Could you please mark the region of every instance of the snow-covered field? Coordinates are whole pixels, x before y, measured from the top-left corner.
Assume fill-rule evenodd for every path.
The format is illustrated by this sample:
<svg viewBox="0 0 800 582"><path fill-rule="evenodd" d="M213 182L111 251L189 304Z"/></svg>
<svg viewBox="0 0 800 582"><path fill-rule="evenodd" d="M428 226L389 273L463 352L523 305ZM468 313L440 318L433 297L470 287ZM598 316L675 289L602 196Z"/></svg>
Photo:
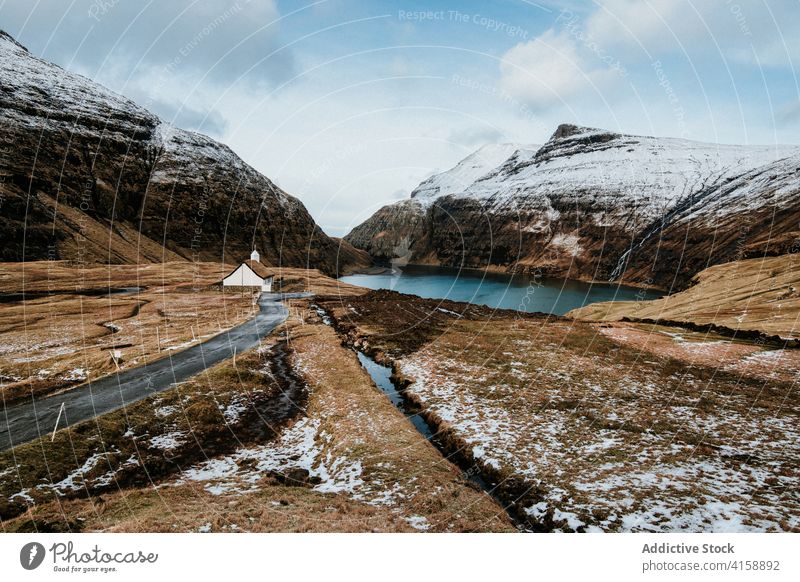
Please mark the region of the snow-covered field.
<svg viewBox="0 0 800 582"><path fill-rule="evenodd" d="M567 530L638 531L786 531L800 526L800 478L797 468L800 457L800 430L797 405L780 386L771 388L671 367L668 360L625 361L590 348L579 350L547 341L549 333L521 324L513 331L484 327L477 337L473 328L456 325L434 343L398 361L403 375L413 382L408 392L443 429L453 435L481 467L502 480L522 479L528 489L525 512L542 527ZM751 357L780 364L782 353L766 351ZM711 349L702 342L685 342L688 350Z"/></svg>

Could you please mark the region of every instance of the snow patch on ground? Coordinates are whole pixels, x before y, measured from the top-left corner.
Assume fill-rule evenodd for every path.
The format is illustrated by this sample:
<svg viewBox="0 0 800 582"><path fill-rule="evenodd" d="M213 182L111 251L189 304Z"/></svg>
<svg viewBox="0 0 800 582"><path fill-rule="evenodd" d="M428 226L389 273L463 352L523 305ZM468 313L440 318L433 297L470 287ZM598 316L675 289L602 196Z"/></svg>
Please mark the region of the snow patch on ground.
<svg viewBox="0 0 800 582"><path fill-rule="evenodd" d="M82 381L87 379L89 374L87 370L83 368L74 368L65 375L65 380L72 381Z"/></svg>
<svg viewBox="0 0 800 582"><path fill-rule="evenodd" d="M247 411L247 405L245 401L235 399L226 406L220 406L223 416L228 424L236 424L242 414Z"/></svg>
<svg viewBox="0 0 800 582"><path fill-rule="evenodd" d="M362 484L362 467L360 461L352 461L343 456L334 457L324 451L325 433L319 433L320 421L303 418L287 429L274 441L261 445L239 449L233 454L203 462L183 471L180 482L191 481L206 482L205 489L216 495L233 492L243 493L255 490L259 481L269 474L284 474L293 469L307 470L309 477L320 480L313 488L321 492L354 494Z"/></svg>
<svg viewBox="0 0 800 582"><path fill-rule="evenodd" d="M152 437L149 441L150 447L166 451L177 449L185 443L187 435L181 431L172 431L172 432Z"/></svg>
<svg viewBox="0 0 800 582"><path fill-rule="evenodd" d="M653 381L646 364L635 370L592 361L542 366L514 360L507 366L491 361L482 366L447 357L450 352L438 343L397 361L403 375L413 381L407 389L429 414L466 443L477 463L490 473L509 475L542 490L543 498L525 509L532 518L555 524L556 529L619 531L776 531L800 522L790 517L800 501L792 492L800 489L800 476L788 467L800 441L800 429L792 422L790 409L756 415L735 393L708 409L697 408L697 400L685 404L663 395L675 389ZM664 398L666 403L657 417L643 417L638 402ZM533 362L553 359L544 342L541 347L523 346ZM673 381L702 395L707 388L688 373ZM675 438L693 435L710 445L719 441L721 446L704 450ZM704 349L704 343L679 340L681 346ZM774 352L755 356L780 361L781 354ZM657 431L648 428L659 422L675 428ZM644 429L619 430L627 422ZM595 380L587 377L594 370L604 373ZM535 358L530 352L542 350Z"/></svg>
<svg viewBox="0 0 800 582"><path fill-rule="evenodd" d="M427 519L425 517L417 515L413 515L404 518L407 523L412 527L420 531L427 531L431 526Z"/></svg>

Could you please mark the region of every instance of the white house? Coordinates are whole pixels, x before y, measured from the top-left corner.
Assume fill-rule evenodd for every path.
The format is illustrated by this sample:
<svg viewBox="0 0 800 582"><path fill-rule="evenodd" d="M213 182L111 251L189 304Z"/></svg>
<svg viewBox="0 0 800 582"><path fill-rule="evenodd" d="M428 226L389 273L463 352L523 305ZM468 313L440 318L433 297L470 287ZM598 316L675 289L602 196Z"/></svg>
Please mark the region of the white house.
<svg viewBox="0 0 800 582"><path fill-rule="evenodd" d="M249 260L245 261L223 279L223 287L243 287L258 288L262 291L267 292L271 292L274 277L264 265L260 261L259 253L254 249Z"/></svg>

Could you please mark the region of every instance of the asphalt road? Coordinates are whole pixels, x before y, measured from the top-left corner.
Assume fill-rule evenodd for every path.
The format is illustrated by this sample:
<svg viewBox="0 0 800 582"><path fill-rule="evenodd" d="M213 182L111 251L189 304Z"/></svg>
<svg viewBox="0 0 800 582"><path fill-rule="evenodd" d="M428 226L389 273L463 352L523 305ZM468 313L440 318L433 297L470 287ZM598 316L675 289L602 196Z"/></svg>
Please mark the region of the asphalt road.
<svg viewBox="0 0 800 582"><path fill-rule="evenodd" d="M3 409L0 413L0 450L4 450L52 433L63 402L65 407L59 422L59 429L123 407L183 381L224 360L252 348L265 336L286 320L289 311L280 301L282 297L277 294L262 294L259 300L260 311L254 318L206 341L148 364L103 377L60 394L38 398ZM284 297L308 296L306 294L291 294Z"/></svg>

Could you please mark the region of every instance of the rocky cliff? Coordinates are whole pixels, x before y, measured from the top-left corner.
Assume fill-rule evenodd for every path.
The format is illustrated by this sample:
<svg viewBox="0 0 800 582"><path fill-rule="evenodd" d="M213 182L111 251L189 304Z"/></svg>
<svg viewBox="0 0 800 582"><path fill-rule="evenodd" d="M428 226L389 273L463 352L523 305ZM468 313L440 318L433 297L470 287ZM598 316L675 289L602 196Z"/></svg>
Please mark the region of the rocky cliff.
<svg viewBox="0 0 800 582"><path fill-rule="evenodd" d="M611 280L667 288L684 286L696 272L709 265L756 254L785 252L800 235L800 146L730 146L677 139L636 136L563 124L541 148L520 147L466 186L443 188L432 194L426 184L435 181L453 185L447 174L460 173L459 166L423 183L407 200L385 207L351 232L345 239L384 262L404 248L409 262L523 271L589 280Z"/></svg>
<svg viewBox="0 0 800 582"><path fill-rule="evenodd" d="M180 259L237 262L257 246L265 263L298 267L311 266L330 274L370 263L367 254L326 236L317 226L301 202L281 190L225 146L205 136L175 128L138 105L88 79L37 58L5 33L0 32L0 260L66 259L77 262L129 263Z"/></svg>

